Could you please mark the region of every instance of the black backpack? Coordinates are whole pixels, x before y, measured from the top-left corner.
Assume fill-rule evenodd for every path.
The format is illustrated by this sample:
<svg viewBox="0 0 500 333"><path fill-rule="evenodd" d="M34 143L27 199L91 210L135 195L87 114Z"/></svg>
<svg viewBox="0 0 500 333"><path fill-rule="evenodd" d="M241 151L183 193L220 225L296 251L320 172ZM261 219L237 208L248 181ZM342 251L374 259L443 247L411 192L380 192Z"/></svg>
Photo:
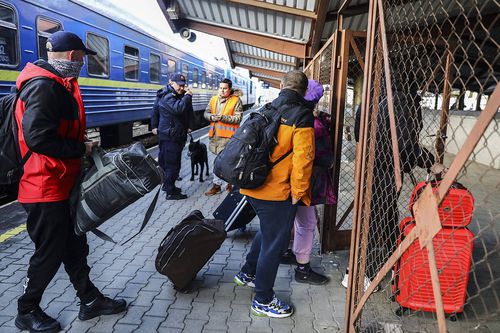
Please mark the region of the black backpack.
<svg viewBox="0 0 500 333"><path fill-rule="evenodd" d="M283 112L268 103L257 111L251 113L248 119L239 127L235 133L229 140L222 151L216 156L214 164L214 174L229 183L244 189L251 189L259 187L264 183L271 168L282 160L292 152L290 151L285 154L272 164L269 160L270 156L277 143L276 137Z"/></svg>
<svg viewBox="0 0 500 333"><path fill-rule="evenodd" d="M9 94L0 99L0 185L10 185L18 183L23 173L23 166L31 155L31 151L28 151L24 157L21 156L18 139L18 127L15 118L15 106L22 90L30 83L39 79L48 79L45 77L36 77L25 83L20 90Z"/></svg>

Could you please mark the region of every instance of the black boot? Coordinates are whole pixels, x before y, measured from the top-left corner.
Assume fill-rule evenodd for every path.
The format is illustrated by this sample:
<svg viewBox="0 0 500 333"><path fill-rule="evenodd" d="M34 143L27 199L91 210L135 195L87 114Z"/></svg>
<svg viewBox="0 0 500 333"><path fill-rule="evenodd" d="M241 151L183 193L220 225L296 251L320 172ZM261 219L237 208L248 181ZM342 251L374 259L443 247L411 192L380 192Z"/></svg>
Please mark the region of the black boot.
<svg viewBox="0 0 500 333"><path fill-rule="evenodd" d="M114 300L103 295L99 295L94 301L88 304L81 303L78 318L83 321L88 320L101 315L108 315L120 313L126 310L127 305L125 300L121 299Z"/></svg>
<svg viewBox="0 0 500 333"><path fill-rule="evenodd" d="M180 193L176 193L168 194L166 196L166 200L182 200L187 198L187 195L183 194L179 192Z"/></svg>
<svg viewBox="0 0 500 333"><path fill-rule="evenodd" d="M287 251L281 255L280 264L291 265L297 264L296 257L295 255L291 249L287 249Z"/></svg>
<svg viewBox="0 0 500 333"><path fill-rule="evenodd" d="M309 284L316 285L321 285L325 284L329 281L328 277L323 275L316 272L311 269L309 263L305 264L299 264L295 269L295 278L296 282Z"/></svg>
<svg viewBox="0 0 500 333"><path fill-rule="evenodd" d="M30 312L26 314L18 314L15 320L15 326L21 330L27 330L30 332L36 332L51 333L60 331L61 327L59 323L53 318L49 316L38 307Z"/></svg>

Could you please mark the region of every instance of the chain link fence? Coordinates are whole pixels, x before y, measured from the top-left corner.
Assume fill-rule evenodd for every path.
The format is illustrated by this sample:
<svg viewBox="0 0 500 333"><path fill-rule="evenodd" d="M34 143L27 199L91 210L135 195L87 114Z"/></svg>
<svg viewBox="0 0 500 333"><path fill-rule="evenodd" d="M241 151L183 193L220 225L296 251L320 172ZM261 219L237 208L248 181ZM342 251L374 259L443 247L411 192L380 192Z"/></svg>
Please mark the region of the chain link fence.
<svg viewBox="0 0 500 333"><path fill-rule="evenodd" d="M500 149L498 81L500 77L499 49L500 35L499 15L500 3L494 0L380 0L371 2L366 59L356 59L356 52L350 53L349 84L354 87L361 76L366 93L362 108L356 108L356 93L351 103L348 89L344 122L345 138L353 134L359 138L356 169L342 167L346 175L356 173L356 198L354 206L354 235L351 252L346 330L362 332L470 332L500 332ZM448 173L432 168L437 162L451 169ZM364 75L360 70L359 60L367 62ZM342 215L343 207L339 204L337 216ZM365 54L363 44L357 53ZM432 184L435 194L425 185Z"/></svg>

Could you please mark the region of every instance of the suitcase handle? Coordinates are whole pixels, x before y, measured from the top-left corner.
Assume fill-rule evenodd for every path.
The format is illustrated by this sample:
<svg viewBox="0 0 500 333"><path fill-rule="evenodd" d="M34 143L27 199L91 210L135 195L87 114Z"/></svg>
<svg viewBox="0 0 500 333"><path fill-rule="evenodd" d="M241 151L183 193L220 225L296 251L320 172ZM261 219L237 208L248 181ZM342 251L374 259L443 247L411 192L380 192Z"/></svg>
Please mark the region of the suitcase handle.
<svg viewBox="0 0 500 333"><path fill-rule="evenodd" d="M103 168L104 168L103 157L105 153L103 149L100 147L97 146L92 148L91 156L97 169L99 170Z"/></svg>

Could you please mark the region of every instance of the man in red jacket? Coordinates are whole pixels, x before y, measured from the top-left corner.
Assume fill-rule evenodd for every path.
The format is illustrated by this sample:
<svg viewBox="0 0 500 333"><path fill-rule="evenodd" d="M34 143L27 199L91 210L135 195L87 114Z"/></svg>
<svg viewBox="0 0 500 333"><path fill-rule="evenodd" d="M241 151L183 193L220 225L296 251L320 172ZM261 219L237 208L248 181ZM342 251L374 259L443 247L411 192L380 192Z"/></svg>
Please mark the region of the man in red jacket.
<svg viewBox="0 0 500 333"><path fill-rule="evenodd" d="M32 332L56 332L61 329L60 324L42 311L39 305L44 291L58 270L62 262L81 301L79 316L80 320L86 320L100 315L118 313L126 310L126 302L122 300L113 300L102 295L89 279L89 267L86 259L89 252L86 236L76 236L70 213L69 196L80 172L82 155L89 153L98 142L88 142L85 137L85 112L77 80L86 54L96 55L94 51L87 49L79 37L71 32L60 31L53 34L47 41L48 61L40 60L34 63L28 63L18 77L16 84L18 90L25 86L16 104L15 115L19 130L18 134L20 149L23 156L31 151L31 155L24 166L24 173L20 181L18 199L28 214L26 225L29 236L35 244L35 251L30 260L23 294L18 301L18 313L15 323L18 328Z"/></svg>

